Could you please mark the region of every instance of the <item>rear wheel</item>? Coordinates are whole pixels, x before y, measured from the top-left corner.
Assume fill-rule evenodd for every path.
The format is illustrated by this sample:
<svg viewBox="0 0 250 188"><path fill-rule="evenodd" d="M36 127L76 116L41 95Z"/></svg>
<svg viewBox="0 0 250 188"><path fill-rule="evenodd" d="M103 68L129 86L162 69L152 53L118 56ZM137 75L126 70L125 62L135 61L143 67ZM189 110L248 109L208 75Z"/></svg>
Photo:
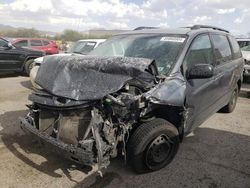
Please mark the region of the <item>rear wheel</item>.
<svg viewBox="0 0 250 188"><path fill-rule="evenodd" d="M128 145L128 159L131 164L137 173L145 173L155 171L160 169L164 167L172 161L177 152L179 145L179 134L177 128L166 120L157 118L149 122L143 124L138 127L133 134L130 139Z"/></svg>
<svg viewBox="0 0 250 188"><path fill-rule="evenodd" d="M24 66L24 70L27 75L29 76L30 72L34 65L33 61L34 63L34 59L29 59L31 60L26 61Z"/></svg>
<svg viewBox="0 0 250 188"><path fill-rule="evenodd" d="M220 110L220 111L225 113L229 113L233 112L236 106L237 101L238 97L238 93L239 93L238 87L236 87L232 93L229 103Z"/></svg>

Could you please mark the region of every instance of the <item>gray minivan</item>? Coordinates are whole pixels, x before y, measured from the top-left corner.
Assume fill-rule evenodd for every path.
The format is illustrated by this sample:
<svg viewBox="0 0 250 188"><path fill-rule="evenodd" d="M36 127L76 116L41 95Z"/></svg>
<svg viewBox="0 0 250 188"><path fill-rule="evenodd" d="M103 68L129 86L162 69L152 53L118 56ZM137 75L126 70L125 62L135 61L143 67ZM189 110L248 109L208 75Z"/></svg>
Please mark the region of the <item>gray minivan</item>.
<svg viewBox="0 0 250 188"><path fill-rule="evenodd" d="M58 57L48 56L44 58L35 81L43 90L32 93L28 99L33 103L28 106L30 110L29 114L25 117L20 118L21 126L56 147L61 149L61 154L79 163L92 166L98 166L97 170L108 166L110 159L116 157L120 154L124 156L138 173L143 173L158 170L170 163L176 154L182 138L200 125L208 118L216 112L221 111L229 113L234 110L242 81L242 74L244 61L238 44L234 37L226 30L210 26L196 25L190 28L168 29L144 29L132 31L114 36L92 51L89 56L80 56Z"/></svg>

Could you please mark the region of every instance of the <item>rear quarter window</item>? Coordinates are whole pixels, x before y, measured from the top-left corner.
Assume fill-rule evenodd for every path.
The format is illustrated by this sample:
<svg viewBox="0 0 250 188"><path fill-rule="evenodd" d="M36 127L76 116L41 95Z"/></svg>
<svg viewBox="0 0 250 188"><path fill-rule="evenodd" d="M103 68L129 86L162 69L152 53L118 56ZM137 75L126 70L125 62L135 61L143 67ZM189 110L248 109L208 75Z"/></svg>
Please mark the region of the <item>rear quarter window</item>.
<svg viewBox="0 0 250 188"><path fill-rule="evenodd" d="M43 40L43 45L46 46L50 44L49 41Z"/></svg>
<svg viewBox="0 0 250 188"><path fill-rule="evenodd" d="M231 48L229 42L227 38L227 36L218 34L211 34L211 36L214 46L216 61L217 64L221 64L226 62L232 60L232 55Z"/></svg>
<svg viewBox="0 0 250 188"><path fill-rule="evenodd" d="M232 47L233 55L234 59L236 59L242 57L241 51L238 43L234 37L230 36L228 37Z"/></svg>

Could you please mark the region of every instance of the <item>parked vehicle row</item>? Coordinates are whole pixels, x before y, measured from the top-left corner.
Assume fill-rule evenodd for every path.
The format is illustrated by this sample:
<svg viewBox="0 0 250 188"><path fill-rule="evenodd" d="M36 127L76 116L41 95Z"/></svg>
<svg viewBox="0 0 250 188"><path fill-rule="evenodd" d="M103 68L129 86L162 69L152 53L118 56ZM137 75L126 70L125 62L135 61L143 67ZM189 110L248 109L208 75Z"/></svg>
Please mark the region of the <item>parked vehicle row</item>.
<svg viewBox="0 0 250 188"><path fill-rule="evenodd" d="M58 48L55 42L47 39L41 38L19 38L12 41L12 44L18 47L22 47L29 48L37 50L45 51L46 55L58 54L59 52Z"/></svg>
<svg viewBox="0 0 250 188"><path fill-rule="evenodd" d="M6 39L0 38L0 72L23 72L30 75L30 72L34 65L39 66L39 59L34 62L34 59L45 56L45 55L52 54L62 55L63 54L58 54L58 49L54 42L44 39L25 38L12 40L12 42L7 41ZM105 39L88 39L84 40L80 40L73 44L72 46L64 55L85 55L105 41ZM34 79L37 67L35 67L31 75L31 79L32 83L36 86L36 85L33 81Z"/></svg>
<svg viewBox="0 0 250 188"><path fill-rule="evenodd" d="M190 28L170 29L139 29L114 36L95 49L87 56L74 55L70 56L62 55L47 56L40 60L40 65L35 80L41 89L33 93L28 97L31 102L28 106L29 112L26 117L20 117L21 127L29 131L55 147L60 148L61 154L76 162L87 165L96 166L98 171L109 165L110 159L122 155L132 165L136 172L143 173L158 170L166 166L174 159L183 137L202 124L205 120L218 111L229 113L233 111L236 105L238 94L241 87L244 61L237 40L227 31L220 28L209 26L196 25Z"/></svg>
<svg viewBox="0 0 250 188"><path fill-rule="evenodd" d="M11 71L18 72L23 72L27 74L29 74L33 66L33 60L39 57L45 56L45 52L34 50L27 48L23 48L13 45L9 42L6 40L2 38L0 38L0 70L1 72L5 71L7 72Z"/></svg>

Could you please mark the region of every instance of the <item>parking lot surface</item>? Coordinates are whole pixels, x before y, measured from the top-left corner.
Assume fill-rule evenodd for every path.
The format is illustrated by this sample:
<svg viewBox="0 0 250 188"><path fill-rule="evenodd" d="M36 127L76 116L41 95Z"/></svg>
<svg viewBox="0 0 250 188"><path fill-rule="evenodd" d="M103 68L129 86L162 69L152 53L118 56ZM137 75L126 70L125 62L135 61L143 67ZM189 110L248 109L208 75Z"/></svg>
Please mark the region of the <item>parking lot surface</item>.
<svg viewBox="0 0 250 188"><path fill-rule="evenodd" d="M96 188L107 187L117 187L121 188L126 187L152 187L156 188L177 187L233 187L250 188L250 100L247 93L250 89L249 84L244 84L235 111L229 114L218 113L214 115L195 131L186 137L181 145L176 157L170 165L163 169L153 173L138 175L121 159L112 160L110 166L104 170L104 175L102 178L96 174L92 174L91 169L77 165L55 153L51 152L50 147L40 142L33 136L22 131L18 125L17 118L27 113L25 104L29 103L27 99L28 94L32 91L29 78L16 75L5 75L0 78L0 187L72 187Z"/></svg>

